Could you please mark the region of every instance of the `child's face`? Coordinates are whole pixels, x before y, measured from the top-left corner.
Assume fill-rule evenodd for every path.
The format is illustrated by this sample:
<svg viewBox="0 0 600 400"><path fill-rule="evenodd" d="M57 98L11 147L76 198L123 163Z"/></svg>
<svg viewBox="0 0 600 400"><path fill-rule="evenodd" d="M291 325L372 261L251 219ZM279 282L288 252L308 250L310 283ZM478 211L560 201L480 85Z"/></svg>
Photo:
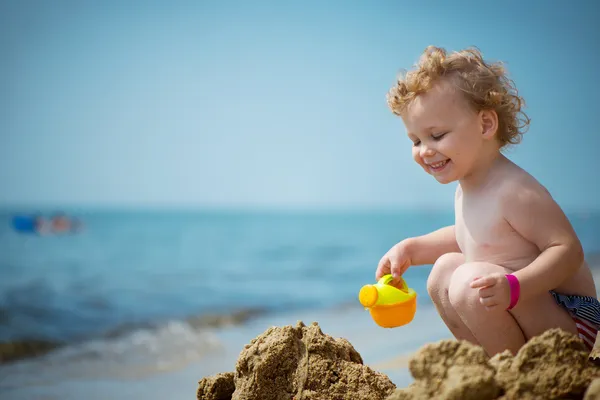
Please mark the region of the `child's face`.
<svg viewBox="0 0 600 400"><path fill-rule="evenodd" d="M440 82L425 93L420 95L410 104L402 117L409 137L413 143L412 155L414 159L422 168L439 182L444 184L462 179L472 171L483 143L482 128L478 114L471 109L458 90L453 88L448 82Z"/></svg>

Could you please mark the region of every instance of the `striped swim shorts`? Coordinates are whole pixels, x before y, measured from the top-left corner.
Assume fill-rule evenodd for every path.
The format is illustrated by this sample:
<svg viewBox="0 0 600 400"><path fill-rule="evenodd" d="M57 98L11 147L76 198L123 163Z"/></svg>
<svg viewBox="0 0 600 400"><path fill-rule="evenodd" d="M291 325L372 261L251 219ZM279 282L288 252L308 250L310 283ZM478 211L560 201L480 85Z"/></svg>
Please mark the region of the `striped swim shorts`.
<svg viewBox="0 0 600 400"><path fill-rule="evenodd" d="M576 324L579 336L584 342L591 352L592 351L600 326L600 301L593 297L574 295L565 295L550 291L557 303L568 311Z"/></svg>

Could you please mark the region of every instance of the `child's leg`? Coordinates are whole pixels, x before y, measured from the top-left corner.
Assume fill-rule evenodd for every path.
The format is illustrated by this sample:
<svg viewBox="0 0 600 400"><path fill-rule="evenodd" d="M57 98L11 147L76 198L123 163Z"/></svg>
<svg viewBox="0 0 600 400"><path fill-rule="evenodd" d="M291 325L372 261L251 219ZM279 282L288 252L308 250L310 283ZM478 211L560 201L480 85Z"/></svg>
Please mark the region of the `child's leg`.
<svg viewBox="0 0 600 400"><path fill-rule="evenodd" d="M549 292L527 301L520 301L515 308L509 311L499 309L490 311L480 304L478 289L470 289L470 284L476 277L491 273L510 273L511 271L500 266L482 262L473 262L461 265L455 271L451 278L449 290L449 298L452 305L464 323L490 356L508 349L515 354L524 343L532 337L540 334L549 329L557 327L569 332L577 334L576 324L566 310L558 305Z"/></svg>
<svg viewBox="0 0 600 400"><path fill-rule="evenodd" d="M455 270L466 261L462 253L448 253L443 255L436 261L428 278L427 283L427 290L437 310L447 327L458 340L466 340L475 344L479 343L454 309L450 302L448 295L451 277Z"/></svg>

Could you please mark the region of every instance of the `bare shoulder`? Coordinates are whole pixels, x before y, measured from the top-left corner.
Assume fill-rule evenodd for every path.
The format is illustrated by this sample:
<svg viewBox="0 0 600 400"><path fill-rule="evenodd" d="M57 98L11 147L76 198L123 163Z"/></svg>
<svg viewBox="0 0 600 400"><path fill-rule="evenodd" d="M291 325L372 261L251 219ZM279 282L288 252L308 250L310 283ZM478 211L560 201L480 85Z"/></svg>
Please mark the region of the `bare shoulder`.
<svg viewBox="0 0 600 400"><path fill-rule="evenodd" d="M501 185L500 205L503 218L513 229L529 242L533 243L541 250L557 244L568 244L577 248L581 247L576 234L569 220L560 206L553 198L545 186L531 175L516 165L512 164L507 166L504 177L505 179Z"/></svg>
<svg viewBox="0 0 600 400"><path fill-rule="evenodd" d="M517 206L525 206L534 207L549 202L554 203L552 196L545 186L539 182L536 178L520 167L513 163L506 167L500 188L500 199L504 206L512 207Z"/></svg>

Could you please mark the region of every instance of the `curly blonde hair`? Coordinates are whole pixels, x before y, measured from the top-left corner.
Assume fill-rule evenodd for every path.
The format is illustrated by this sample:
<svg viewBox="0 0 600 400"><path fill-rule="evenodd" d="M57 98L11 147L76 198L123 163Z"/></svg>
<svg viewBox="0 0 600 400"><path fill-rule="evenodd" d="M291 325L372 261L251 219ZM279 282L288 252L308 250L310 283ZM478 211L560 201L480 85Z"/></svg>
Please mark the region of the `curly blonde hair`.
<svg viewBox="0 0 600 400"><path fill-rule="evenodd" d="M529 125L530 119L522 110L525 102L518 94L513 81L508 78L505 69L501 63L489 63L484 60L480 51L475 47L448 54L445 49L429 45L424 51L415 69L404 74L390 90L387 95L387 104L394 114L401 115L417 96L429 90L439 79L449 79L457 89L461 90L473 111L493 110L497 113L499 125L497 135L502 147L511 144L518 144Z"/></svg>

